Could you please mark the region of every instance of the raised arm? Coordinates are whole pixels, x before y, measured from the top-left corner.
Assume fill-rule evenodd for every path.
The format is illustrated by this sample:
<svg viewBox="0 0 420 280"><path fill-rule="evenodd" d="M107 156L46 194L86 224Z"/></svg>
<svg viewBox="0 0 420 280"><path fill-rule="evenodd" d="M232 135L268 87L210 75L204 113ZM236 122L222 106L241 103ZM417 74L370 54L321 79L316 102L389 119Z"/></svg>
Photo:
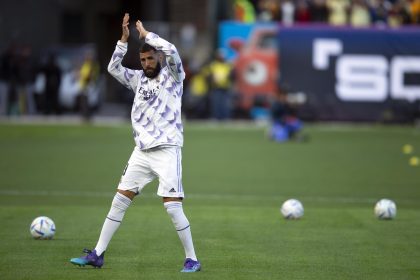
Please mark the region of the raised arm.
<svg viewBox="0 0 420 280"><path fill-rule="evenodd" d="M148 31L145 29L141 21L138 20L136 23L136 29L138 30L140 38L145 38L146 43L150 45L159 51L161 51L164 53L166 62L170 72L176 81L181 82L185 79L185 73L183 68L181 59L177 50L175 46L169 42L163 39L156 34Z"/></svg>
<svg viewBox="0 0 420 280"><path fill-rule="evenodd" d="M129 21L129 14L127 13L126 12L123 18L122 29L122 36L120 41L124 43L127 43L130 33L129 35L129 27L128 29Z"/></svg>
<svg viewBox="0 0 420 280"><path fill-rule="evenodd" d="M129 36L129 27L128 29L129 21L129 15L127 12L124 16L122 24L122 34L121 38L117 43L115 50L108 66L108 72L122 84L128 88L134 91L137 85L137 81L138 77L135 74L135 70L130 69L122 66L122 60L127 51L127 47L128 43L127 43Z"/></svg>

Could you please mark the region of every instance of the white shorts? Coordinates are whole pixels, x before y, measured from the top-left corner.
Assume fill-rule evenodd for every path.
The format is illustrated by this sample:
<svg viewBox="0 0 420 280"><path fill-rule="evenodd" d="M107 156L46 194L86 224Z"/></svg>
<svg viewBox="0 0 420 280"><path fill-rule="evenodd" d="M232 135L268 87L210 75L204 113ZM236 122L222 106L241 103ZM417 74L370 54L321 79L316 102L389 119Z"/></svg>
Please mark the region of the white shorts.
<svg viewBox="0 0 420 280"><path fill-rule="evenodd" d="M136 146L133 151L119 183L118 189L123 190L129 190L135 192L140 193L146 185L152 181L157 177L159 178L159 183L157 195L163 197L184 197L182 182L182 166L181 162L182 158L181 152L181 148L176 146L168 146L152 148L147 150L141 150Z"/></svg>

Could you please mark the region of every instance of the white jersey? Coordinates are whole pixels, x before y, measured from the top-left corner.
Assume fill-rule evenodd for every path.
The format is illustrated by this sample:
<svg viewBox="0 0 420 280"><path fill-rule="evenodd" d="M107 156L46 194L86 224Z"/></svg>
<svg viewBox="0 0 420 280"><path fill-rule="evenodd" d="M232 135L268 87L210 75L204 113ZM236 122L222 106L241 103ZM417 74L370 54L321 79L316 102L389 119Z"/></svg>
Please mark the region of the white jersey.
<svg viewBox="0 0 420 280"><path fill-rule="evenodd" d="M165 56L166 65L162 65L162 68L158 76L153 79L147 78L142 70L134 70L126 68L121 65L122 60L127 51L127 43L123 43L118 41L110 62L108 68L109 73L125 86L135 92L135 96L131 113L131 118L133 129L134 140L139 149L144 150L159 146L183 146L183 129L181 117L181 101L183 90L183 82L185 75L180 57L175 46L160 37L156 34L149 32L145 39L146 43L152 46L158 51L162 51Z"/></svg>

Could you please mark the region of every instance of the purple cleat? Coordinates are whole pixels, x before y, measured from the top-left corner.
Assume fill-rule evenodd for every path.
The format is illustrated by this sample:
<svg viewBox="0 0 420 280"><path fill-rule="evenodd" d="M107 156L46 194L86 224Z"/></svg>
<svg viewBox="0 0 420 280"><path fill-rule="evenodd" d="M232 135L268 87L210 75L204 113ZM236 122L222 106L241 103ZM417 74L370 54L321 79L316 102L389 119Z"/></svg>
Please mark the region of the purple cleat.
<svg viewBox="0 0 420 280"><path fill-rule="evenodd" d="M199 261L195 261L189 258L187 258L184 263L184 266L181 272L197 272L201 270L201 265Z"/></svg>
<svg viewBox="0 0 420 280"><path fill-rule="evenodd" d="M98 256L97 257L96 250L92 251L84 248L83 252L88 254L84 256L77 258L73 258L69 261L73 264L76 265L83 267L86 265L90 265L96 268L101 268L104 263L104 254L105 252Z"/></svg>

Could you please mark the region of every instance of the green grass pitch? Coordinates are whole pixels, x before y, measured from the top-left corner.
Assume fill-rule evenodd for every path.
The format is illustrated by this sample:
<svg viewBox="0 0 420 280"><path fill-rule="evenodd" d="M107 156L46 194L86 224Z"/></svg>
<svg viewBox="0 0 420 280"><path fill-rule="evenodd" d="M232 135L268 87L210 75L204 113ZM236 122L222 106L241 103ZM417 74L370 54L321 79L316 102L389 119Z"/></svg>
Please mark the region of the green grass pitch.
<svg viewBox="0 0 420 280"><path fill-rule="evenodd" d="M272 143L264 137L264 128L226 125L207 125L186 123L183 156L183 181L186 194L184 209L190 221L197 254L203 265L203 272L185 275L180 272L184 256L180 241L156 193L157 182L150 184L127 212L122 225L109 246L103 269L79 268L69 263L70 258L82 255L82 249L94 247L123 169L133 148L130 126L48 125L30 125L0 124L0 279L201 279L420 279L420 166L409 166L409 157L420 156L420 131L412 127L369 125L356 126L311 125L306 128L312 139L307 143ZM32 240L28 227L34 218L41 215L50 216L56 222L57 232L52 241ZM381 198L391 198L396 202L398 210L396 220L378 221L373 214L374 203ZM289 198L298 198L306 208L302 220L290 221L282 219L279 210L282 202ZM411 155L404 154L401 147L410 143L414 149Z"/></svg>

